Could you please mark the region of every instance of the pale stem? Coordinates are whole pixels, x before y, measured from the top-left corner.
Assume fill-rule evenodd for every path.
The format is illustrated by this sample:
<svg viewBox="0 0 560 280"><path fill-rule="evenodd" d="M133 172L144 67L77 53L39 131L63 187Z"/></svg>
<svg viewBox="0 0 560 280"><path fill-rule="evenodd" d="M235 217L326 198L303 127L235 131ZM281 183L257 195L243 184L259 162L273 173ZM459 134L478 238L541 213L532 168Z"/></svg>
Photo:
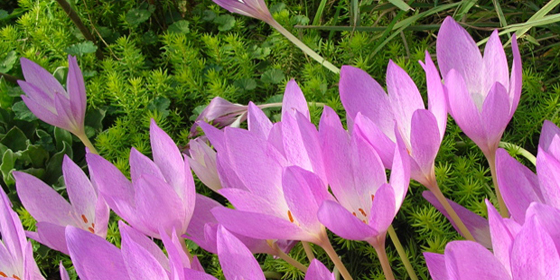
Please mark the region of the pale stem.
<svg viewBox="0 0 560 280"><path fill-rule="evenodd" d="M390 225L388 229L388 232L391 239L397 251L402 262L406 269L409 276L412 280L418 280L418 279L405 251L392 225Z"/></svg>
<svg viewBox="0 0 560 280"><path fill-rule="evenodd" d="M298 47L305 53L314 59L325 67L331 71L336 74L340 74L340 69L327 61L321 56L302 42L290 32L277 22L273 20L268 23L272 26L279 32Z"/></svg>
<svg viewBox="0 0 560 280"><path fill-rule="evenodd" d="M434 194L436 198L443 207L458 228L462 236L464 236L468 240L477 242L476 241L471 233L452 207L441 191L438 185L434 173L427 180L425 186Z"/></svg>
<svg viewBox="0 0 560 280"><path fill-rule="evenodd" d="M277 256L298 269L305 273L307 271L307 267L302 264L285 253L283 252L273 240L267 240L267 244L274 250L276 256Z"/></svg>
<svg viewBox="0 0 560 280"><path fill-rule="evenodd" d="M536 157L528 151L525 149L517 145L511 143L505 142L500 142L499 145L499 147L507 149L508 148L512 148L517 152L515 153L524 157L528 160L534 165L532 166L536 166Z"/></svg>
<svg viewBox="0 0 560 280"><path fill-rule="evenodd" d="M393 280L395 279L386 253L385 246L385 238L380 242L376 242L375 244L370 242L370 244L375 250L378 256L381 265L385 276L387 280Z"/></svg>
<svg viewBox="0 0 560 280"><path fill-rule="evenodd" d="M98 154L98 153L94 146L86 135L84 131L83 133L77 133L75 134L81 141L89 150L89 152L94 154Z"/></svg>
<svg viewBox="0 0 560 280"><path fill-rule="evenodd" d="M313 251L309 243L304 241L301 241L301 243L303 247L307 257L310 262L315 258Z"/></svg>
<svg viewBox="0 0 560 280"><path fill-rule="evenodd" d="M323 231L323 233L321 237L321 242L316 244L323 248L323 250L327 253L329 257L333 262L335 266L345 280L351 280L353 279L348 271L340 259L329 240L327 236L325 231Z"/></svg>
<svg viewBox="0 0 560 280"><path fill-rule="evenodd" d="M498 184L497 180L496 167L496 150L490 151L490 155L485 155L489 164L490 169L493 183L498 202L500 213L502 217L507 218L509 217L509 213L501 194Z"/></svg>
<svg viewBox="0 0 560 280"><path fill-rule="evenodd" d="M272 271L265 271L263 272L266 279L282 279L282 275L280 273Z"/></svg>

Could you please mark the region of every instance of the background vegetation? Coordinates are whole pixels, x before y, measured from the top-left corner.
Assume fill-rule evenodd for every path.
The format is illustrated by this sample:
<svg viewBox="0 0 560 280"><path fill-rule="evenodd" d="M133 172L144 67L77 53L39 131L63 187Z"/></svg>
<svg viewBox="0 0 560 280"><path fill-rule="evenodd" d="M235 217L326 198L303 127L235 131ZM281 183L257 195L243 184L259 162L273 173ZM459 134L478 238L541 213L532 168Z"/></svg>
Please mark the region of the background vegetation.
<svg viewBox="0 0 560 280"><path fill-rule="evenodd" d="M151 117L182 146L187 146L191 123L213 97L219 96L240 104L279 102L287 81L294 79L299 83L308 101L324 102L345 117L338 95L338 77L305 55L280 34L259 20L232 14L207 0L69 0L70 4L93 35L94 41L86 40L57 2L52 0L3 0L0 7L0 185L8 192L26 227L32 231L35 222L19 204L11 171L20 170L36 175L61 192L65 192L61 174L62 155L66 154L85 168L83 145L67 132L52 127L36 119L21 101L21 91L13 79L23 79L19 62L20 56L34 60L64 82L67 70L67 54L76 55L85 77L88 97L87 129L100 153L127 173L129 148L133 146L145 154L150 155L148 132ZM507 33L500 37L505 44L512 32L518 32L523 62L523 91L519 107L502 140L524 147L535 154L540 128L545 118L560 124L559 110L560 20L557 14L559 1L435 1L407 1L413 10L403 11L387 1L361 0L272 0L267 3L276 20L336 66L351 65L363 68L383 85L387 62L391 58L408 72L421 89L425 89L424 73L417 61L423 59L425 49L434 54L438 27L446 16L452 16L463 24L478 42L483 40L496 28ZM436 172L440 186L447 197L485 216L484 197L494 201L490 174L482 153L450 119L446 135L437 159ZM447 242L460 238L445 218L422 198L423 187L413 182L402 209L393 224L420 278L429 279L421 251L442 252ZM343 260L356 279L384 279L373 249L364 242L347 241L331 235ZM71 266L69 258L34 242L39 266L50 279L58 279L58 263L62 259L67 268ZM282 261L259 255L264 270L279 272L283 279L302 279L302 274ZM217 259L190 244L210 273L222 278ZM389 254L397 279L408 277L389 241ZM115 244L120 243L115 218L110 226L108 239ZM291 255L306 264L305 254L298 244ZM312 119L316 124L323 109L311 106ZM198 184L199 192L213 195L202 184ZM320 248L315 248L320 259L328 263ZM269 116L278 119L278 111L268 109Z"/></svg>

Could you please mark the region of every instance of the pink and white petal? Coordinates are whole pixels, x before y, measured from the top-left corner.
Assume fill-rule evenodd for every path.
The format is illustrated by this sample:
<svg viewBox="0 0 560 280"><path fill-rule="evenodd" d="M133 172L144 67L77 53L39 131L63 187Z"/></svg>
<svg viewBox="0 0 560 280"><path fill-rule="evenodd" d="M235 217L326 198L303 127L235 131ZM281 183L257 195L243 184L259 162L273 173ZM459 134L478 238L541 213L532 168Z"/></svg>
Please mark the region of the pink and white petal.
<svg viewBox="0 0 560 280"><path fill-rule="evenodd" d="M410 130L412 115L417 109L425 109L424 103L415 83L413 81L408 74L391 60L390 59L387 70L387 78L386 76L387 84L388 96L394 117L404 138L409 140L410 134Z"/></svg>
<svg viewBox="0 0 560 280"><path fill-rule="evenodd" d="M37 234L38 239L34 239L52 249L59 251L69 256L69 251L67 247L65 236L65 229L66 225L62 226L46 222L36 222Z"/></svg>
<svg viewBox="0 0 560 280"><path fill-rule="evenodd" d="M74 227L68 226L66 229L66 238L71 258L77 273L81 279L94 280L120 279L124 280L131 279L128 274L120 250L116 247L104 239L94 234Z"/></svg>
<svg viewBox="0 0 560 280"><path fill-rule="evenodd" d="M442 80L436 67L431 58L431 56L426 50L425 57L425 63L420 62L426 74L426 78L428 101L428 109L435 117L437 121L440 134L441 139L445 133L446 126L447 120L447 103L446 99L443 85Z"/></svg>
<svg viewBox="0 0 560 280"><path fill-rule="evenodd" d="M556 249L560 252L560 210L554 207L544 204L536 203L532 203L528 209L526 215L527 222L531 219L535 219L540 226L545 230L552 239L554 241Z"/></svg>
<svg viewBox="0 0 560 280"><path fill-rule="evenodd" d="M23 264L24 272L23 279L38 280L45 280L45 279L41 273L35 260L33 256L33 246L31 242L27 242L27 243L24 249L23 256ZM13 278L13 280L17 280L17 278ZM8 278L6 279L10 279L12 278Z"/></svg>
<svg viewBox="0 0 560 280"><path fill-rule="evenodd" d="M60 94L67 96L66 92L62 86L53 76L53 75L43 68L36 63L26 58L21 57L20 61L22 70L26 82L33 84L39 88L44 90L52 99L55 95Z"/></svg>
<svg viewBox="0 0 560 280"><path fill-rule="evenodd" d="M282 122L284 119L286 114L289 114L295 117L297 111L302 114L309 120L310 119L310 115L306 99L302 91L293 78L287 84L285 90L282 105Z"/></svg>
<svg viewBox="0 0 560 280"><path fill-rule="evenodd" d="M115 166L99 155L88 153L86 157L89 169L92 184L94 185L110 207L117 215L127 220L135 216L135 209L136 205L135 200L135 192L131 183Z"/></svg>
<svg viewBox="0 0 560 280"><path fill-rule="evenodd" d="M509 155L508 152L501 148L496 151L496 174L499 188L505 203L513 219L519 223L524 223L526 210L532 202L544 202L543 194L541 192L537 175Z"/></svg>
<svg viewBox="0 0 560 280"><path fill-rule="evenodd" d="M23 259L23 252L28 243L19 216L12 210L10 201L3 189L0 188L0 217L4 217L0 221L0 231L2 236L2 240L11 240L11 242L5 242L2 248L6 248L13 259L15 259L16 263L20 263Z"/></svg>
<svg viewBox="0 0 560 280"><path fill-rule="evenodd" d="M510 117L513 115L518 105L520 99L520 95L522 90L522 74L521 57L518 46L516 34L513 34L511 41L513 58L513 62L511 71L510 82L508 91L511 99L511 106Z"/></svg>
<svg viewBox="0 0 560 280"><path fill-rule="evenodd" d="M348 182L354 181L353 188L352 190L352 185L348 185L348 187L345 191L345 196L347 196L354 200L354 205L359 205L365 209L369 209L371 206L371 195L375 194L375 193L382 184L387 183L387 179L382 161L374 149L360 134L352 133L351 142L350 158L352 171L352 178L341 178ZM352 195L347 195L350 193L354 193L356 197L352 198Z"/></svg>
<svg viewBox="0 0 560 280"><path fill-rule="evenodd" d="M206 137L207 137L211 144L216 150L217 152L224 151L226 149L224 145L225 145L224 131L217 128L205 122L199 120L198 124L204 132Z"/></svg>
<svg viewBox="0 0 560 280"><path fill-rule="evenodd" d="M216 166L218 173L219 178L223 188L221 189L230 188L235 188L245 190L247 190L244 183L239 178L236 172L232 169L231 165L228 160L229 160L229 155L228 157L227 151L216 154Z"/></svg>
<svg viewBox="0 0 560 280"><path fill-rule="evenodd" d="M26 96L22 95L21 97L24 102L30 111L36 116L43 121L51 125L66 129L69 127L66 120L61 118L60 116L50 110L50 108L46 108L42 105L36 101ZM52 103L54 109L54 100ZM53 110L56 111L56 108Z"/></svg>
<svg viewBox="0 0 560 280"><path fill-rule="evenodd" d="M174 230L170 237L166 232L160 231L160 235L165 248L167 252L169 258L168 265L170 270L182 271L183 268L192 268L190 260L188 255L183 248L184 240L179 238Z"/></svg>
<svg viewBox="0 0 560 280"><path fill-rule="evenodd" d="M211 211L214 207L223 207L220 203L210 198L200 194L196 194L196 200L195 207L193 213L192 219L191 219L187 229L187 233L190 240L192 236L198 240L204 240L205 232L204 228L206 223L217 223L217 221L212 214ZM204 247L200 243L199 246ZM205 248L205 250L210 251Z"/></svg>
<svg viewBox="0 0 560 280"><path fill-rule="evenodd" d="M439 31L436 45L437 61L443 77L446 77L453 68L465 79L465 84L469 91L478 91L481 77L481 69L483 61L478 47L473 39L464 28L459 25L452 17L447 17L441 26ZM445 82L448 84L447 77Z"/></svg>
<svg viewBox="0 0 560 280"><path fill-rule="evenodd" d="M443 254L439 254L428 252L424 252L423 254L425 258L428 269L433 280L450 280L447 270L445 261L445 257Z"/></svg>
<svg viewBox="0 0 560 280"><path fill-rule="evenodd" d="M159 229L163 228L165 232L170 233L175 229L182 233L186 232L187 224L187 220L185 206L173 189L166 183L158 178L148 175L142 175L134 184L136 191L135 197L136 203L136 213L138 220L142 222L150 232L143 232L155 238L159 238Z"/></svg>
<svg viewBox="0 0 560 280"><path fill-rule="evenodd" d="M230 209L223 207L219 207L212 209L212 212L220 224L221 224L229 230L235 233L258 239L281 239L296 240L315 241L310 234L306 232L294 223L289 222L287 212L285 219L280 218L273 216L260 213L254 213Z"/></svg>
<svg viewBox="0 0 560 280"><path fill-rule="evenodd" d="M231 188L229 189L222 189L219 193L225 197L237 210L243 211L252 212L281 217L287 215L288 207L285 200L283 196L278 197L274 200L268 200L260 196L250 192L238 189Z"/></svg>
<svg viewBox="0 0 560 280"><path fill-rule="evenodd" d="M486 132L481 122L480 113L468 89L464 79L458 71L451 69L445 78L445 86L447 90L447 99L449 103L449 111L459 126L469 138L470 138L478 145L485 144L487 139Z"/></svg>
<svg viewBox="0 0 560 280"><path fill-rule="evenodd" d="M492 244L488 222L487 220L462 206L448 199L449 203L454 210L478 243L482 244L485 248L492 248ZM456 230L456 231L460 233L458 228L442 205L439 202L436 198L434 194L429 191L424 191L422 194L425 199L430 203L447 218Z"/></svg>
<svg viewBox="0 0 560 280"><path fill-rule="evenodd" d="M324 183L325 189L327 188L327 176L326 176L324 163L319 135L317 128L309 119L302 114L298 113L296 116L297 125L301 134L302 140L305 146L310 163L311 163L312 171L316 174L322 179Z"/></svg>
<svg viewBox="0 0 560 280"><path fill-rule="evenodd" d="M185 279L194 280L217 280L217 278L216 278L211 275L207 274L204 272L199 271L191 269L185 268L183 272L184 274Z"/></svg>
<svg viewBox="0 0 560 280"><path fill-rule="evenodd" d="M536 166L540 188L543 197L546 204L553 206L560 209L560 161L551 154L546 152L539 147L539 150L537 155Z"/></svg>
<svg viewBox="0 0 560 280"><path fill-rule="evenodd" d="M143 175L150 175L159 178L164 181L166 180L164 176L157 165L151 160L146 156L139 152L136 148L132 147L130 151L129 161L130 167L130 177L133 182Z"/></svg>
<svg viewBox="0 0 560 280"><path fill-rule="evenodd" d="M550 235L545 231L535 219L529 219L517 235L511 249L511 261L512 273L515 279L560 279L560 258L554 242Z"/></svg>
<svg viewBox="0 0 560 280"><path fill-rule="evenodd" d="M381 233L386 232L388 228L391 224L395 216L398 211L398 205L396 205L395 193L391 185L387 184L383 184L377 191L371 207L369 220L368 221L369 226L377 232Z"/></svg>
<svg viewBox="0 0 560 280"><path fill-rule="evenodd" d="M353 130L351 131L354 133L361 134L368 142L377 152L383 163L386 169L390 169L392 165L393 155L394 157L395 142L396 140L394 131L388 136L382 131L367 117L359 112L356 116Z"/></svg>
<svg viewBox="0 0 560 280"><path fill-rule="evenodd" d="M258 262L246 246L230 232L226 230L223 226L219 226L217 236L218 257L226 279L253 279L257 280L260 279L264 280L265 278Z"/></svg>
<svg viewBox="0 0 560 280"><path fill-rule="evenodd" d="M287 205L293 216L294 220L298 222L300 226L310 232L319 234L322 230L321 224L317 217L317 213L322 201L315 197L312 189L323 189L322 182L320 178L313 173L296 166L292 166L284 169L283 173L282 182L284 194Z"/></svg>
<svg viewBox="0 0 560 280"><path fill-rule="evenodd" d="M67 81L67 91L68 95L71 105L72 111L75 115L78 121L78 123L82 123L84 120L86 109L86 90L84 81L82 73L77 63L77 58L69 55L68 57L69 65Z"/></svg>
<svg viewBox="0 0 560 280"><path fill-rule="evenodd" d="M37 178L26 173L15 171L13 175L16 181L16 187L18 195L25 209L39 222L47 222L62 225L74 225L73 212L72 206L52 188Z"/></svg>
<svg viewBox="0 0 560 280"><path fill-rule="evenodd" d="M546 119L543 123L538 146L543 150L552 154L558 159L560 159L560 141L554 139L560 138L560 129L552 122Z"/></svg>
<svg viewBox="0 0 560 280"><path fill-rule="evenodd" d="M282 167L286 165L286 160L277 150L264 139L249 131L235 128L225 128L225 135L228 148L228 154L231 166L236 172L239 178L250 191L256 195L262 196L265 199L273 201L282 196L281 187L281 177ZM255 159L259 159L259 164L255 164Z"/></svg>
<svg viewBox="0 0 560 280"><path fill-rule="evenodd" d="M465 280L476 279L487 279L504 280L511 279L510 275L504 267L490 251L478 243L470 241L452 241L446 246L445 253L445 262L449 277L449 279Z"/></svg>
<svg viewBox="0 0 560 280"><path fill-rule="evenodd" d="M248 125L248 130L255 134L263 139L267 139L271 129L272 129L272 122L268 118L264 112L257 106L254 103L250 102L248 106L248 119L247 117Z"/></svg>
<svg viewBox="0 0 560 280"><path fill-rule="evenodd" d="M373 79L370 75L361 69L350 66L343 66L341 69L339 87L341 101L349 115L349 119L354 119L358 112L360 112L375 122L378 126L385 134L390 135L393 131L393 114L390 110L391 106L387 95L379 83Z"/></svg>
<svg viewBox="0 0 560 280"><path fill-rule="evenodd" d="M481 120L486 132L487 139L485 144L488 148L487 152L492 152L492 149L496 149L504 131L511 118L509 115L510 106L506 88L499 83L494 83L483 104L481 115ZM481 144L477 143L484 153L485 150Z"/></svg>
<svg viewBox="0 0 560 280"><path fill-rule="evenodd" d="M84 127L83 121L82 123L78 123L78 117L71 110L71 106L70 101L61 95L55 95L54 99L54 103L57 114L59 119L64 122L64 126L60 127L69 131L74 134L78 135L83 132L79 131Z"/></svg>
<svg viewBox="0 0 560 280"><path fill-rule="evenodd" d="M43 108L47 110L56 115L56 109L54 105L54 97L49 96L43 89L39 88L35 85L24 81L18 80L18 83L20 87L25 94L26 97L34 101Z"/></svg>
<svg viewBox="0 0 560 280"><path fill-rule="evenodd" d="M396 209L400 208L401 205L404 200L409 187L410 179L410 160L409 156L406 151L405 145L401 137L397 133L397 144L395 148L394 153L393 164L391 168L391 176L389 182L393 189L395 195Z"/></svg>
<svg viewBox="0 0 560 280"><path fill-rule="evenodd" d="M508 227L504 222L505 219L501 217L501 216L491 203L487 199L486 201L487 209L488 213L488 217L490 228L490 232L492 239L492 248L494 255L502 264L509 274L511 274L510 255L511 250L515 237L515 233L510 231Z"/></svg>
<svg viewBox="0 0 560 280"><path fill-rule="evenodd" d="M181 198L186 196L185 184L187 179L185 173L184 160L176 144L167 133L157 126L154 120L152 118L150 125L150 139L154 163L158 166L164 177L169 184ZM189 169L189 174L191 174Z"/></svg>
<svg viewBox="0 0 560 280"><path fill-rule="evenodd" d="M483 59L483 66L481 78L481 89L484 94L488 92L495 82L499 82L506 90L510 88L509 83L509 70L507 58L498 34L498 30L494 30L487 42L485 47Z"/></svg>
<svg viewBox="0 0 560 280"><path fill-rule="evenodd" d="M345 208L337 202L325 200L319 209L318 213L318 217L322 224L326 226L331 231L343 238L351 240L363 240L379 234L379 233L364 222L353 215Z"/></svg>
<svg viewBox="0 0 560 280"><path fill-rule="evenodd" d="M121 251L124 262L129 275L131 279L146 280L158 279L165 280L169 280L168 274L154 255L141 245L137 243L128 236L128 232L125 230L121 232ZM159 251L163 254L163 252Z"/></svg>
<svg viewBox="0 0 560 280"><path fill-rule="evenodd" d="M63 267L62 260L59 265L59 268L61 280L70 280L70 278L67 271L64 266Z"/></svg>
<svg viewBox="0 0 560 280"><path fill-rule="evenodd" d="M90 226L86 221L94 221L96 217L96 212L97 194L90 181L82 169L77 165L66 155L64 157L62 167L65 184L72 207L77 215L77 218L86 224L82 224L86 228Z"/></svg>
<svg viewBox="0 0 560 280"><path fill-rule="evenodd" d="M318 260L317 259L313 259L310 264L307 271L305 276L305 280L334 280L336 279L334 275L335 274L330 271L329 271L327 267Z"/></svg>
<svg viewBox="0 0 560 280"><path fill-rule="evenodd" d="M94 218L95 227L94 225L95 234L105 238L107 235L108 223L110 216L110 209L105 200L102 196L99 196L97 202L95 206L95 220Z"/></svg>
<svg viewBox="0 0 560 280"><path fill-rule="evenodd" d="M431 175L434 169L435 159L439 150L442 138L439 132L437 120L433 114L428 110L422 109L414 112L411 123L411 136L410 140L411 148L411 156L420 169L420 174L422 174L423 178ZM416 177L412 179L419 181Z"/></svg>
<svg viewBox="0 0 560 280"><path fill-rule="evenodd" d="M152 255L154 259L158 262L160 266L166 270L169 270L169 263L167 258L158 245L155 244L152 239L151 239L139 231L131 227L120 220L118 223L119 231L124 240L124 236L126 235L129 243L134 243L134 247L141 247L148 253Z"/></svg>
<svg viewBox="0 0 560 280"><path fill-rule="evenodd" d="M289 164L299 166L307 170L312 171L313 169L307 149L308 146L303 138L301 130L294 116L287 114L283 119L281 123L282 139L283 145L282 150L285 157ZM318 139L318 133L317 135L317 141Z"/></svg>

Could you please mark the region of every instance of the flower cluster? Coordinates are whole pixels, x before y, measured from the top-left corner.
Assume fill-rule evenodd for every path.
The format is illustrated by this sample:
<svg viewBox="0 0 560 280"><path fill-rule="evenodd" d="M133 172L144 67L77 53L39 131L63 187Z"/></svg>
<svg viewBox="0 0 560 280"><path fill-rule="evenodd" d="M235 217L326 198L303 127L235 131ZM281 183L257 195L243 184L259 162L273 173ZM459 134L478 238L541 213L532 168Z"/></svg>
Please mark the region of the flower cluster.
<svg viewBox="0 0 560 280"><path fill-rule="evenodd" d="M415 83L405 71L392 61L387 65L386 90L363 70L345 65L340 72L340 97L347 114L347 130L335 110L325 106L318 127L311 120L306 98L295 81L289 81L283 96L281 120L273 124L259 106L232 104L220 98L214 99L198 118L191 135L196 136L200 127L206 136L191 140L188 154L182 154L172 139L153 120L150 125L151 159L132 147L130 153L130 176L125 175L114 165L90 149L86 156L90 177L67 156L62 167L69 201L35 177L22 172L14 172L17 191L22 204L37 221L37 232L28 232L27 237L70 256L80 279L166 279L171 280L214 279L185 245L185 237L208 251L217 254L226 279L266 279L253 253L265 253L281 258L306 273L306 279L335 279L335 273L313 257L309 243L319 246L326 252L344 279L352 277L330 243L326 229L345 239L366 241L376 250L386 278L394 279L385 250L386 235L406 196L411 178L428 188L425 198L446 215L467 240L449 242L444 254L424 253L427 264L433 279L560 279L560 224L560 129L550 122L544 124L538 151L536 174L498 148L499 141L519 102L521 90L521 62L516 40L512 39L513 61L511 71L497 31L491 34L482 57L474 41L462 27L451 18L446 18L438 34L437 49L438 69L427 51L423 65L427 87L427 108ZM493 175L501 214L487 201L488 221L445 198L438 187L435 175L435 159L445 133L448 111L460 127L480 148L488 160ZM85 86L76 58L69 57L69 74L66 90L46 71L27 59L21 61L26 82L20 82L26 104L41 119L84 138ZM32 257L33 250L20 222L4 192L0 192L0 233L2 238L0 276L16 279L43 279ZM274 21L262 0L226 1L217 1L231 11L268 21ZM122 219L118 223L122 241L120 249L106 240L110 209ZM192 171L202 182L231 203L233 210L196 192ZM287 255L296 242L302 242L310 261L308 267ZM248 129L237 127L246 118ZM69 278L61 265L61 279ZM164 250L153 241L160 238ZM226 127L220 130L207 122ZM389 179L385 169L391 170Z"/></svg>

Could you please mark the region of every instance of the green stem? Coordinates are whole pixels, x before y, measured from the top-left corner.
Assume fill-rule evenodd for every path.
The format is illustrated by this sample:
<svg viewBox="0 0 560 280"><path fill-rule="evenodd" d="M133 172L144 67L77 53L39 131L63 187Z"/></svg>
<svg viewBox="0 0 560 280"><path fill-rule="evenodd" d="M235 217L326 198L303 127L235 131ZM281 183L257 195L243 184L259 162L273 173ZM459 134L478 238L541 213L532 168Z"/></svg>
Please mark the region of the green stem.
<svg viewBox="0 0 560 280"><path fill-rule="evenodd" d="M536 157L528 151L525 149L517 145L511 143L505 142L500 142L499 145L499 147L507 149L510 148L512 148L517 152L515 153L524 157L528 160L535 166L536 166Z"/></svg>
<svg viewBox="0 0 560 280"><path fill-rule="evenodd" d="M304 241L301 241L301 243L303 247L307 257L310 262L315 258L313 251L309 243Z"/></svg>
<svg viewBox="0 0 560 280"><path fill-rule="evenodd" d="M291 265L295 267L305 273L307 271L307 267L302 264L285 253L283 252L273 240L267 240L268 245L274 250L276 256L282 259Z"/></svg>
<svg viewBox="0 0 560 280"><path fill-rule="evenodd" d="M335 266L339 271L342 276L345 280L351 280L353 279L348 271L344 265L341 261L338 255L332 246L326 234L326 231L323 231L323 233L321 237L321 242L318 243L319 246L322 247L329 257L333 262Z"/></svg>
<svg viewBox="0 0 560 280"><path fill-rule="evenodd" d="M84 131L83 133L75 134L89 150L89 152L94 154L98 154L98 153L94 146L86 135Z"/></svg>
<svg viewBox="0 0 560 280"><path fill-rule="evenodd" d="M305 53L314 59L328 69L334 73L338 75L340 73L340 69L327 61L321 56L302 42L290 32L277 22L273 20L268 23L274 28L302 50Z"/></svg>
<svg viewBox="0 0 560 280"><path fill-rule="evenodd" d="M17 82L18 78L14 76L8 74L2 73L0 73L0 78L4 78L6 81L17 85Z"/></svg>
<svg viewBox="0 0 560 280"><path fill-rule="evenodd" d="M418 280L418 279L405 251L392 225L390 225L389 229L388 227L388 232L391 239L400 257L402 262L406 269L409 276L412 280Z"/></svg>
<svg viewBox="0 0 560 280"><path fill-rule="evenodd" d="M282 279L282 274L278 273L279 272L269 271L265 271L263 272L266 279Z"/></svg>
<svg viewBox="0 0 560 280"><path fill-rule="evenodd" d="M502 217L507 218L509 217L509 212L500 192L497 180L496 167L496 150L490 151L490 155L486 155L487 160L489 164L490 169L493 183L498 202L499 209L502 216Z"/></svg>

